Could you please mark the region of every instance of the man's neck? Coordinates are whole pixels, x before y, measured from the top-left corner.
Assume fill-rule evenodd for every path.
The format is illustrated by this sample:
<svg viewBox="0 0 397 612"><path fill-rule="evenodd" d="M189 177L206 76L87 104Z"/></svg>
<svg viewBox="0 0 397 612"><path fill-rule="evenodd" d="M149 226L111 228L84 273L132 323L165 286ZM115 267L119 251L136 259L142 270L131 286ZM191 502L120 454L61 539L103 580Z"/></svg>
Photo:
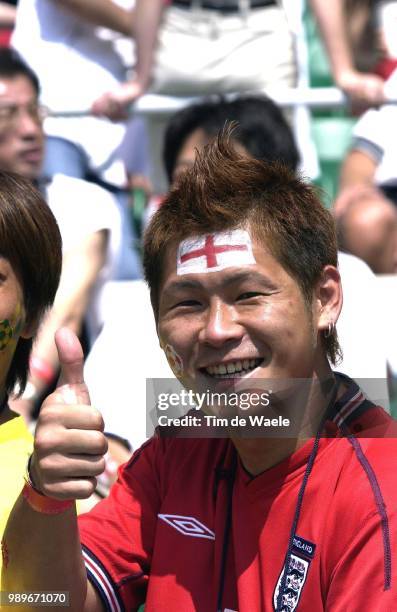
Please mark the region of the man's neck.
<svg viewBox="0 0 397 612"><path fill-rule="evenodd" d="M335 380L332 371L322 372L321 381L314 378L304 406L298 401L291 406L287 406L286 411L282 410L283 414L287 413L293 425L293 437L270 437L268 431L266 437L261 438L255 437L231 437L245 469L254 476L259 474L281 462L292 454L305 444L307 440L316 437L325 414L334 400L344 392L341 388L336 396Z"/></svg>
<svg viewBox="0 0 397 612"><path fill-rule="evenodd" d="M233 438L232 440L235 446L241 461L245 469L250 475L255 476L271 468L293 454L296 451L306 442L306 439L277 438L279 439L259 438L244 440L240 438Z"/></svg>

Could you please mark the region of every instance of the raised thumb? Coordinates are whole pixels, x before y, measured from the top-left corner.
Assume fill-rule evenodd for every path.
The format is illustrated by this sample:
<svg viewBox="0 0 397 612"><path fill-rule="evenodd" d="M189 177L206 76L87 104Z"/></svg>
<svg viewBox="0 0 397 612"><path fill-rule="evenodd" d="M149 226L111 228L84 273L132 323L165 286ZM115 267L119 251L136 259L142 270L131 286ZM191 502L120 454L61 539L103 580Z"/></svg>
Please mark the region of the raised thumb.
<svg viewBox="0 0 397 612"><path fill-rule="evenodd" d="M57 390L62 396L63 401L68 404L90 404L89 393L84 381L84 375L83 371L84 365L84 354L79 339L73 331L65 327L58 329L55 335L55 341L58 353L61 371Z"/></svg>

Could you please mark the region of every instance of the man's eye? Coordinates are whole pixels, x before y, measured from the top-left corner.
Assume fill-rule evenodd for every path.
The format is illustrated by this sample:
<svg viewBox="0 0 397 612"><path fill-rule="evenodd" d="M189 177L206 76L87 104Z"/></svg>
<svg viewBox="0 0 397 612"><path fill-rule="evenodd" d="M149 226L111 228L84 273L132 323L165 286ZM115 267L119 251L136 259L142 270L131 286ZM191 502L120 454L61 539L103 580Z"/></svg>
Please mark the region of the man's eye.
<svg viewBox="0 0 397 612"><path fill-rule="evenodd" d="M263 293L257 292L245 292L238 295L237 301L245 300L261 296L263 295Z"/></svg>
<svg viewBox="0 0 397 612"><path fill-rule="evenodd" d="M173 308L184 307L189 307L196 306L200 305L200 302L196 300L184 300L177 303L173 306Z"/></svg>
<svg viewBox="0 0 397 612"><path fill-rule="evenodd" d="M3 120L9 119L14 116L17 111L16 107L12 106L0 106L0 119Z"/></svg>

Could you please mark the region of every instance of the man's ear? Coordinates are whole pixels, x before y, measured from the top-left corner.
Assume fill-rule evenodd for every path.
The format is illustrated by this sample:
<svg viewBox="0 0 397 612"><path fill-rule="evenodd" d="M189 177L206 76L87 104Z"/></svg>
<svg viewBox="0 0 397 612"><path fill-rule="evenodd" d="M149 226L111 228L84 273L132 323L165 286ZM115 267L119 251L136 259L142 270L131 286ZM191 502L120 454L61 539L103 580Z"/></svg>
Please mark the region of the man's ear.
<svg viewBox="0 0 397 612"><path fill-rule="evenodd" d="M334 266L328 265L323 268L321 277L316 286L315 293L316 306L317 326L317 330L327 330L330 324L334 326L338 319L342 307L343 299L341 280L339 272Z"/></svg>

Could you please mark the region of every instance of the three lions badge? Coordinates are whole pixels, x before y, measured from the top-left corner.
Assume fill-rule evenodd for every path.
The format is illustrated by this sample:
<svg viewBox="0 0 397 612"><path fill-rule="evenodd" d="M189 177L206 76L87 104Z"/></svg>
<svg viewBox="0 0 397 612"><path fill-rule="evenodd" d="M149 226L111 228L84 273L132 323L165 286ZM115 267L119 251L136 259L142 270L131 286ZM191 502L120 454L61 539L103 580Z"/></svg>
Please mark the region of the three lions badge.
<svg viewBox="0 0 397 612"><path fill-rule="evenodd" d="M316 546L312 543L298 536L294 537L292 552L286 578L285 588L282 599L282 604L281 608L282 612L292 612L296 610L304 585L306 581L310 563L314 555ZM274 610L277 610L277 601L280 587L283 576L286 569L284 564L277 582L273 596L273 602Z"/></svg>

